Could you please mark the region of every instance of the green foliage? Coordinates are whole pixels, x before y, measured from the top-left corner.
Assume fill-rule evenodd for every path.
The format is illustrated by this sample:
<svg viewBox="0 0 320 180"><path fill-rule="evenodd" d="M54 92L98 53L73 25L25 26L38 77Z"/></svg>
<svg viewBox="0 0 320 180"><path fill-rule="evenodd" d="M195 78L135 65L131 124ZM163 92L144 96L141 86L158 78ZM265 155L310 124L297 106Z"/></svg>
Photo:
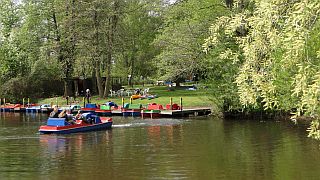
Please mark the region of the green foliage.
<svg viewBox="0 0 320 180"><path fill-rule="evenodd" d="M118 36L121 37L117 43L117 49L115 61L115 70L113 73L126 79L131 74L131 78L140 79L141 77L145 78L149 77L153 77L157 74L154 73L156 68L153 58L159 53L158 49L151 44L158 33L158 30L162 23L161 17L159 16L160 12L159 8L161 5L161 1L154 1L151 3L148 1L129 1L124 10L127 12L119 22L119 29Z"/></svg>
<svg viewBox="0 0 320 180"><path fill-rule="evenodd" d="M27 78L21 77L13 78L5 82L1 87L1 97L2 97L6 98L7 102L12 102L12 103L16 102L17 103L22 101L22 98L27 97L27 91L28 87Z"/></svg>
<svg viewBox="0 0 320 180"><path fill-rule="evenodd" d="M184 79L201 70L203 64L202 63L205 58L205 54L201 52L202 48L201 45L203 40L207 35L207 29L211 20L227 12L227 10L220 1L214 0L190 0L188 1L178 1L175 5L168 8L164 13L164 25L161 30L161 34L158 35L154 43L161 48L161 52L156 59L159 70L159 75L161 79L175 81L179 79Z"/></svg>
<svg viewBox="0 0 320 180"><path fill-rule="evenodd" d="M219 17L216 22L210 29L211 34L204 45L206 51L212 47L218 46L221 41L221 37L226 36L232 38L237 42L239 49L228 54L228 58L232 59L236 55L245 57L236 79L241 104L247 107L252 106L258 108L262 106L265 110L285 110L295 113L294 118L305 115L317 118L320 113L318 106L319 106L319 61L317 54L320 48L318 39L316 34L319 34L319 18L320 13L319 9L320 5L319 1L298 1L290 2L282 0L274 1L265 1L247 1L251 4L255 4L254 8L243 9L236 11L230 16Z"/></svg>
<svg viewBox="0 0 320 180"><path fill-rule="evenodd" d="M36 97L37 98L42 97L46 97L56 95L61 95L63 91L63 86L61 86L61 77L63 73L61 71L59 66L60 66L59 62L49 62L41 60L40 60L36 62L35 63L29 76L28 75L28 80L29 84L28 87L29 97L32 93L32 97Z"/></svg>

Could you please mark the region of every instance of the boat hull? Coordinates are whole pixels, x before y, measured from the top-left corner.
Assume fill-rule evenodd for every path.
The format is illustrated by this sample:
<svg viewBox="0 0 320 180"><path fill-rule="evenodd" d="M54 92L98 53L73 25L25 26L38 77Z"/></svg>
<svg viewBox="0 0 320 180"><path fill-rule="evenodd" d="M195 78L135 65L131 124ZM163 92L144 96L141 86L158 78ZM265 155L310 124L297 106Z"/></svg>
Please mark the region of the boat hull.
<svg viewBox="0 0 320 180"><path fill-rule="evenodd" d="M123 116L141 116L141 110L140 109L138 110L139 109L135 110L137 109L134 109L130 110L123 110L122 114L123 112Z"/></svg>
<svg viewBox="0 0 320 180"><path fill-rule="evenodd" d="M158 118L162 116L161 115L160 113L156 113L142 112L141 115L142 118L152 118L150 119L154 118Z"/></svg>
<svg viewBox="0 0 320 180"><path fill-rule="evenodd" d="M96 113L94 112L98 109L96 108L81 108L81 113Z"/></svg>
<svg viewBox="0 0 320 180"><path fill-rule="evenodd" d="M95 110L95 114L99 116L112 116L112 111L110 110Z"/></svg>
<svg viewBox="0 0 320 180"><path fill-rule="evenodd" d="M60 126L41 126L39 130L40 133L43 134L66 134L82 132L93 131L109 129L112 127L112 120L111 122L107 122L95 124L82 125L74 124L76 125Z"/></svg>

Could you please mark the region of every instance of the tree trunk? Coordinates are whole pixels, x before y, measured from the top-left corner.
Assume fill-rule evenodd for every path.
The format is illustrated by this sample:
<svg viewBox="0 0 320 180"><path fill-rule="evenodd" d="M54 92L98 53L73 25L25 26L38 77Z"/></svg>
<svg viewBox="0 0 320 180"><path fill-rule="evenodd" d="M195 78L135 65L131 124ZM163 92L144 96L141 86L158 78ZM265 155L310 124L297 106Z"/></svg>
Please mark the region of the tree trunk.
<svg viewBox="0 0 320 180"><path fill-rule="evenodd" d="M131 62L130 75L131 76L129 84L132 88L133 86L133 81L132 83L134 72L134 66L135 62L134 64L134 58L135 60L134 55L135 54L134 51L131 58Z"/></svg>
<svg viewBox="0 0 320 180"><path fill-rule="evenodd" d="M104 97L107 97L111 88L111 74L112 60L113 44L114 34L116 30L117 21L118 19L118 14L119 2L120 1L116 0L113 3L114 7L113 11L113 15L109 18L109 28L107 38L107 42L108 46L107 51L107 58L106 79L104 93Z"/></svg>
<svg viewBox="0 0 320 180"><path fill-rule="evenodd" d="M106 80L105 84L104 95L102 96L107 97L109 93L109 92L111 89L111 65L112 59L111 61L112 57L112 44L111 40L112 34L113 33L109 32L108 39L108 46L107 63L106 76Z"/></svg>
<svg viewBox="0 0 320 180"><path fill-rule="evenodd" d="M64 97L71 96L73 95L71 87L73 85L71 84L72 82L73 81L68 78L65 78L64 81Z"/></svg>
<svg viewBox="0 0 320 180"><path fill-rule="evenodd" d="M103 90L102 79L100 70L100 66L98 65L96 65L95 72L97 85L99 96L100 97L102 98L103 96L103 92L104 94ZM96 62L96 64L99 64L99 62Z"/></svg>
<svg viewBox="0 0 320 180"><path fill-rule="evenodd" d="M95 70L96 84L98 91L99 97L103 98L103 90L102 79L100 69L100 63L99 58L101 54L100 55L99 46L99 26L98 15L95 6L94 11L93 17L94 29L94 41L93 39L94 45L94 56L93 54L94 64Z"/></svg>
<svg viewBox="0 0 320 180"><path fill-rule="evenodd" d="M96 79L97 79L95 71L95 68L94 69L91 73L92 73L91 77L92 75L91 87L89 88L91 92L91 94L96 94L97 90L97 83ZM93 66L94 68L96 63L93 62Z"/></svg>
<svg viewBox="0 0 320 180"><path fill-rule="evenodd" d="M75 0L73 0L71 6L71 19L68 21L71 21L70 26L68 29L70 29L70 34L67 33L69 32L66 32L65 37L65 39L69 39L67 37L69 36L70 40L71 41L65 42L68 44L62 44L61 41L62 36L61 35L59 31L59 27L58 25L55 11L53 11L53 15L52 16L54 24L54 28L56 33L56 36L55 41L56 41L58 45L57 49L58 57L59 62L61 62L63 66L62 67L64 74L64 80L63 78L64 84L64 96L72 96L72 91L71 89L72 85L71 81L72 77L73 65L75 54L75 35L74 31L75 23ZM70 16L69 15L69 8L67 4L66 13L66 17ZM67 25L65 25L65 28L67 28Z"/></svg>

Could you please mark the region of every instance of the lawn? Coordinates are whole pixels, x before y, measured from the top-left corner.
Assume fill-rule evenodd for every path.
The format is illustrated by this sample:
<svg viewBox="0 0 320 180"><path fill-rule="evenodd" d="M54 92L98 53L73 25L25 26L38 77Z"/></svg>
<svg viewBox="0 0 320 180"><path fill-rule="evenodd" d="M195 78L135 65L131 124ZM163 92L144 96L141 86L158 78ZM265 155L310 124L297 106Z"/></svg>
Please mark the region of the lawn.
<svg viewBox="0 0 320 180"><path fill-rule="evenodd" d="M183 86L181 87L172 87L173 91L168 91L168 87L164 86L145 86L142 90L145 88L149 88L149 94L153 95L157 95L157 98L153 99L136 99L131 103L137 104L139 103L145 105L149 103L154 103L161 104L165 106L166 104L170 104L170 99L172 98L173 103L180 105L180 99L182 98L183 107L212 107L212 101L210 101L208 94L209 94L208 90L204 88L200 88L196 90L185 90L188 88ZM122 97L109 97L104 99L97 96L91 96L91 103L102 104L107 102L112 101L119 105L122 103ZM56 104L58 100L58 105L66 105L66 99L62 97L56 97L50 98L40 100L39 103L42 104L51 103ZM83 106L83 97L78 97L75 102ZM130 97L126 96L124 97L124 103L130 103Z"/></svg>

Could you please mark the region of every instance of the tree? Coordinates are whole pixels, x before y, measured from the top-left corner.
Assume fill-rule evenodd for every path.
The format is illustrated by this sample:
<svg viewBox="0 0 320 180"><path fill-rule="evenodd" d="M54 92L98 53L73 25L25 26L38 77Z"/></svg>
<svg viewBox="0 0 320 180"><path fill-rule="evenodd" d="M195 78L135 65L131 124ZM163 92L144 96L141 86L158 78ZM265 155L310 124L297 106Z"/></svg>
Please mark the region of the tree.
<svg viewBox="0 0 320 180"><path fill-rule="evenodd" d="M0 82L3 82L15 77L20 74L21 66L21 61L19 62L18 54L19 50L19 42L16 36L18 30L21 24L21 14L22 14L20 6L11 0L3 0L0 5L0 61L1 65L0 67L1 71Z"/></svg>
<svg viewBox="0 0 320 180"><path fill-rule="evenodd" d="M226 36L235 40L239 46L239 50L228 53L227 59L233 56L243 56L244 60L241 66L236 81L240 98L240 102L245 106L262 107L266 110L279 110L290 111L294 113L293 119L303 115L310 116L315 119L312 124L309 135L320 140L320 132L317 124L320 111L319 106L319 90L320 85L319 72L319 51L320 47L316 37L319 32L319 18L320 13L319 9L320 5L319 1L296 1L290 2L282 0L276 1L262 1L243 1L249 7L240 11L236 11L230 16L219 17L210 29L211 33L205 44L206 49L210 49L218 45L222 36Z"/></svg>
<svg viewBox="0 0 320 180"><path fill-rule="evenodd" d="M212 0L190 0L188 1L178 1L173 6L169 6L167 11L164 14L164 25L159 35L155 41L155 44L161 48L161 52L156 59L158 61L159 75L162 79L180 82L195 73L199 72L201 69L203 60L205 59L205 55L202 51L202 43L204 38L208 35L207 31L210 21L226 12L226 9L220 1Z"/></svg>
<svg viewBox="0 0 320 180"><path fill-rule="evenodd" d="M152 4L150 1L128 1L123 18L119 21L119 25L118 42L117 44L119 53L116 54L116 58L115 67L117 70L117 72L123 72L122 74L123 78L130 76L129 85L133 84L132 80L135 79L146 78L154 75L154 69L156 69L153 59L158 53L158 51L156 47L152 45L154 39L162 22L160 18L159 9L162 3L154 0Z"/></svg>

